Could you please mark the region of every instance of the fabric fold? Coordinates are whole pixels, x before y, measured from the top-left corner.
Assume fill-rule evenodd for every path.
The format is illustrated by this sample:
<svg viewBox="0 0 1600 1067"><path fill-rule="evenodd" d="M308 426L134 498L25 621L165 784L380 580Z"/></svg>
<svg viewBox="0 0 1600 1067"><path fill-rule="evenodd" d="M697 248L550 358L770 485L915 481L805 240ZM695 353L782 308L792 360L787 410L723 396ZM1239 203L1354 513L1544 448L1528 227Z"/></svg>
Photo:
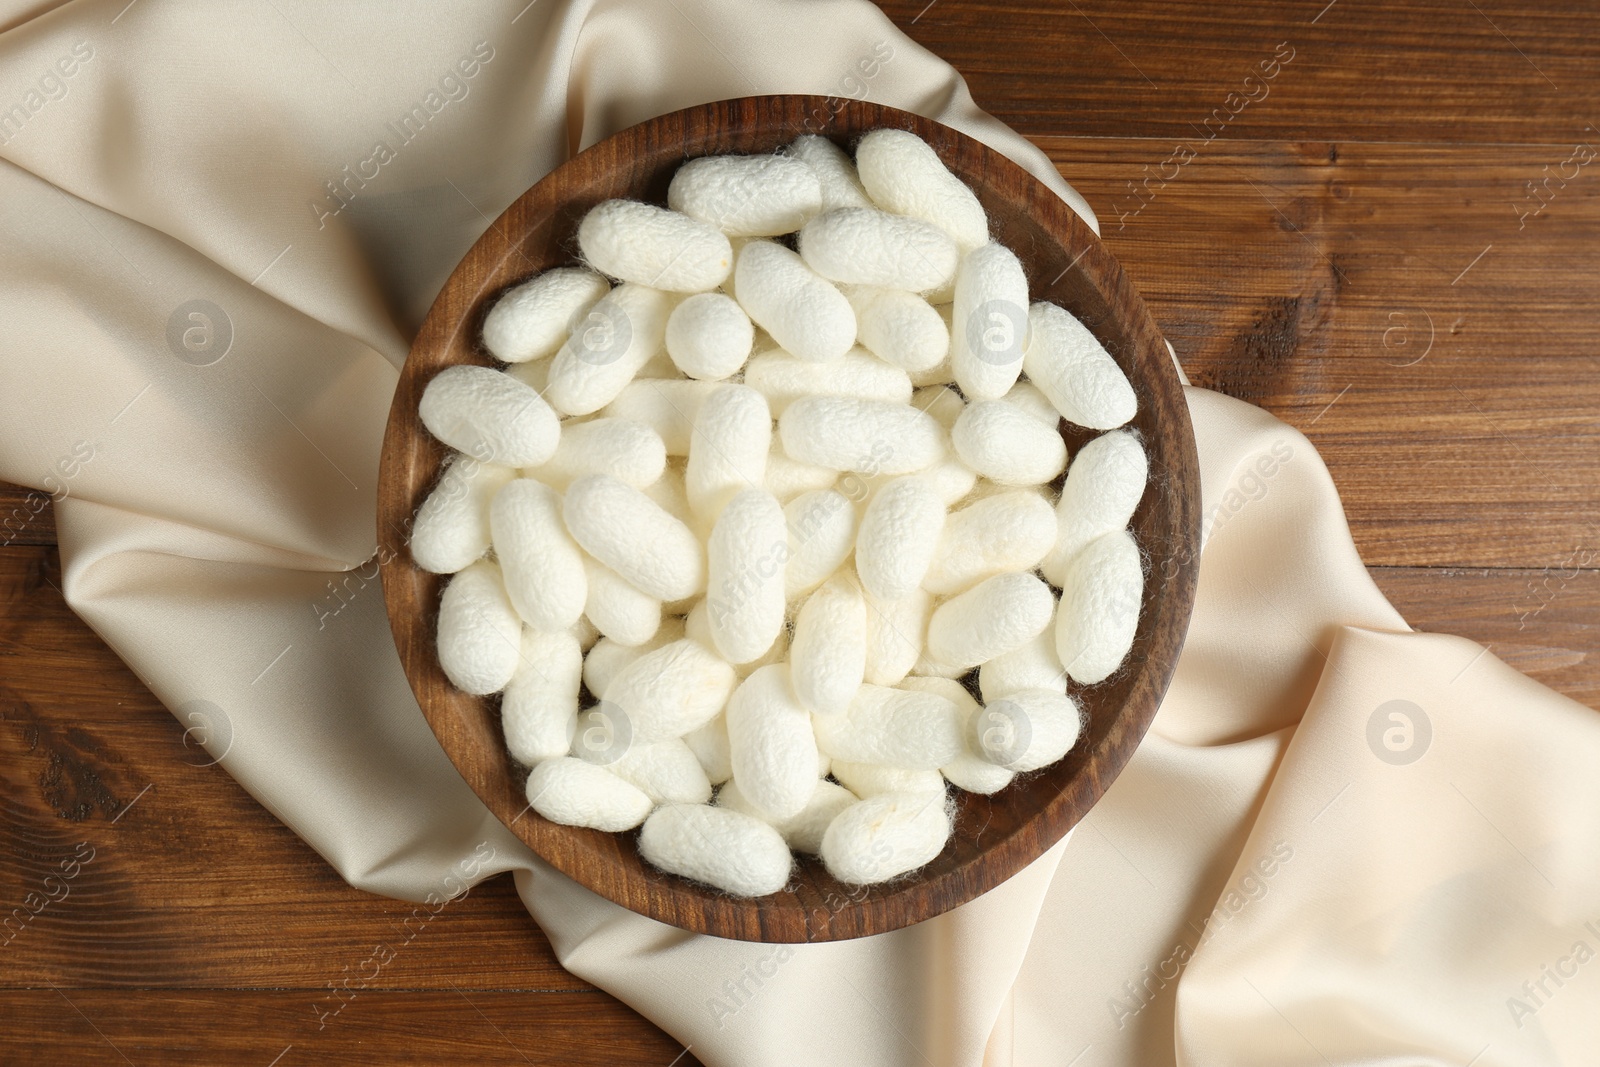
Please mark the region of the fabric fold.
<svg viewBox="0 0 1600 1067"><path fill-rule="evenodd" d="M1179 1063L1212 1065L1408 1062L1498 1065L1590 1062L1600 1045L1599 981L1590 970L1600 944L1600 725L1594 711L1553 693L1508 667L1476 643L1445 635L1400 635L1347 626L1339 631L1314 698L1289 745L1229 884L1240 897L1236 915L1199 949L1178 993Z"/></svg>

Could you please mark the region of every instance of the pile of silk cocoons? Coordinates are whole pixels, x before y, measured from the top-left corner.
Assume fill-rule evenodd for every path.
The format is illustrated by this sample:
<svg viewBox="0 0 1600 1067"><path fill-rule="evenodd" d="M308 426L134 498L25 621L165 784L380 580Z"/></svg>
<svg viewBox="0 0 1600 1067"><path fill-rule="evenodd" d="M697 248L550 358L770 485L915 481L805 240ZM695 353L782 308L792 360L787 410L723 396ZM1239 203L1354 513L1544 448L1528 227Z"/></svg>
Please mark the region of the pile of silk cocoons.
<svg viewBox="0 0 1600 1067"><path fill-rule="evenodd" d="M1145 579L1140 552L1127 528L1148 479L1129 380L1087 328L1059 306L1032 302L1018 257L990 238L984 207L919 137L882 129L861 138L854 159L828 139L808 135L772 155L695 158L674 173L665 206L614 199L591 208L576 233L582 265L548 270L503 292L482 321L483 348L504 368L458 364L435 375L419 403L422 423L455 453L415 518L410 547L417 565L450 578L436 618L439 662L453 684L469 694L497 694L508 753L526 768L530 808L560 824L638 833L639 852L654 866L742 897L772 894L789 883L795 852L817 855L833 876L852 885L888 881L931 862L952 835L954 804L946 785L985 795L1058 760L1078 741L1084 714L1067 685L1092 686L1118 671L1134 639ZM1058 420L1101 433L1069 459Z"/></svg>

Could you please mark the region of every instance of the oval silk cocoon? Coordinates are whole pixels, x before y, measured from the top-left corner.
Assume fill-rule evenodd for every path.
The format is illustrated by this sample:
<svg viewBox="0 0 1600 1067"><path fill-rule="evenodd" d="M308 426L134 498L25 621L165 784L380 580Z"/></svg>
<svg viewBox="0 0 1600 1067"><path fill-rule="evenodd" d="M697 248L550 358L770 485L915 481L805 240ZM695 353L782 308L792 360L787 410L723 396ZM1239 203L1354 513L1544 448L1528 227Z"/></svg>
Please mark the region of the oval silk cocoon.
<svg viewBox="0 0 1600 1067"><path fill-rule="evenodd" d="M765 396L773 416L781 416L792 401L809 396L841 396L903 404L910 400L912 393L911 379L903 369L886 364L861 348L852 348L839 360L823 363L798 358L778 349L767 350L752 357L746 366L744 384Z"/></svg>
<svg viewBox="0 0 1600 1067"><path fill-rule="evenodd" d="M953 758L963 749L964 716L953 702L937 694L865 684L861 687L844 715L812 717L819 748L837 761L884 764L909 769L936 769Z"/></svg>
<svg viewBox="0 0 1600 1067"><path fill-rule="evenodd" d="M478 460L510 467L534 466L545 462L557 447L560 429L555 412L537 391L508 374L481 366L456 365L439 372L427 383L417 413L426 428L443 443Z"/></svg>
<svg viewBox="0 0 1600 1067"><path fill-rule="evenodd" d="M568 530L579 546L645 593L661 601L675 601L695 594L704 587L705 571L702 547L692 531L682 522L668 513L642 492L605 474L580 477L568 488L563 505L563 517Z"/></svg>
<svg viewBox="0 0 1600 1067"><path fill-rule="evenodd" d="M765 397L746 385L724 384L704 400L696 416L685 475L685 485L691 510L699 520L708 524L715 520L729 500L740 492L763 485L767 458L772 444L772 421Z"/></svg>
<svg viewBox="0 0 1600 1067"><path fill-rule="evenodd" d="M642 490L662 477L666 462L665 445L659 433L643 422L601 416L582 423L564 425L559 444L546 464L528 470L526 474L562 491L576 478L589 474L603 473Z"/></svg>
<svg viewBox="0 0 1600 1067"><path fill-rule="evenodd" d="M1004 400L979 400L968 405L958 418L951 432L951 439L956 452L963 462L979 474L1001 485L1031 486L1050 482L1067 467L1067 450L1064 440L1054 427L1046 425L1019 407Z"/></svg>
<svg viewBox="0 0 1600 1067"><path fill-rule="evenodd" d="M785 592L788 599L793 600L813 590L843 566L854 549L858 525L858 514L850 499L832 488L801 493L785 506L785 516L788 533L788 558L785 568Z"/></svg>
<svg viewBox="0 0 1600 1067"><path fill-rule="evenodd" d="M979 750L989 761L1018 773L1025 773L1055 763L1075 744L1081 728L1082 710L1070 696L1051 689L1022 689L989 703L974 719L974 728Z"/></svg>
<svg viewBox="0 0 1600 1067"><path fill-rule="evenodd" d="M721 785L732 777L731 750L725 714L719 714L708 722L684 735L682 739L695 755L712 785Z"/></svg>
<svg viewBox="0 0 1600 1067"><path fill-rule="evenodd" d="M779 433L784 449L791 458L829 468L873 475L899 475L924 470L946 457L945 432L931 416L906 405L882 401L833 396L802 397L789 405L779 420Z"/></svg>
<svg viewBox="0 0 1600 1067"><path fill-rule="evenodd" d="M915 666L922 655L933 605L931 594L919 587L904 597L894 600L883 600L867 595L868 621L868 641L865 680L869 683L885 686L898 684Z"/></svg>
<svg viewBox="0 0 1600 1067"><path fill-rule="evenodd" d="M951 784L964 791L984 795L991 795L1008 786L1015 778L1016 772L990 762L978 754L964 753L941 769L941 773Z"/></svg>
<svg viewBox="0 0 1600 1067"><path fill-rule="evenodd" d="M953 281L961 253L952 238L936 226L908 216L892 214L872 208L846 208L822 214L810 220L799 233L799 251L806 264L823 277L840 284L865 285L922 293L947 287Z"/></svg>
<svg viewBox="0 0 1600 1067"><path fill-rule="evenodd" d="M684 620L674 617L663 618L655 634L643 643L632 646L624 645L607 637L598 639L588 650L583 667L583 680L592 694L603 700L611 681L625 666L646 653L684 636Z"/></svg>
<svg viewBox="0 0 1600 1067"><path fill-rule="evenodd" d="M782 450L781 443L775 438L767 457L763 485L786 505L801 494L830 488L838 480L839 472L790 459Z"/></svg>
<svg viewBox="0 0 1600 1067"><path fill-rule="evenodd" d="M522 619L537 630L556 631L572 626L584 612L587 584L582 556L563 524L561 497L555 490L533 479L519 478L508 483L494 498L490 511L493 542L507 592Z"/></svg>
<svg viewBox="0 0 1600 1067"><path fill-rule="evenodd" d="M885 600L897 599L907 595L922 582L935 553L947 517L943 500L927 482L916 476L905 476L890 480L874 493L862 516L856 544L856 568L862 584L874 597Z"/></svg>
<svg viewBox="0 0 1600 1067"><path fill-rule="evenodd" d="M664 341L672 363L685 374L694 379L717 380L727 378L744 365L751 352L754 339L754 328L749 318L734 300L726 294L712 292L692 295L677 305L668 317Z"/></svg>
<svg viewBox="0 0 1600 1067"><path fill-rule="evenodd" d="M985 579L1004 572L1029 570L1049 552L1057 536L1057 514L1047 501L1033 490L1013 490L990 495L948 515L936 550L922 584L938 596L958 593Z"/></svg>
<svg viewBox="0 0 1600 1067"><path fill-rule="evenodd" d="M656 633L662 622L662 603L640 591L603 564L585 556L582 563L588 592L583 613L606 639L625 646L638 646L650 640Z"/></svg>
<svg viewBox="0 0 1600 1067"><path fill-rule="evenodd" d="M710 224L664 207L627 200L608 200L588 211L578 228L578 244L583 258L597 271L622 281L674 292L696 292L714 289L727 278L734 260L727 236Z"/></svg>
<svg viewBox="0 0 1600 1067"><path fill-rule="evenodd" d="M825 833L820 854L829 872L841 881L854 884L867 884L885 881L931 862L943 849L952 829L944 794L886 793L865 799L839 813Z"/></svg>
<svg viewBox="0 0 1600 1067"><path fill-rule="evenodd" d="M944 166L934 149L915 135L901 130L883 129L869 132L856 147L856 165L860 181L873 201L884 210L917 218L944 229L964 250L978 247L988 240L988 219L974 193Z"/></svg>
<svg viewBox="0 0 1600 1067"><path fill-rule="evenodd" d="M945 779L939 770L925 769L915 770L884 765L836 760L831 765L831 773L853 793L860 798L888 793L945 795Z"/></svg>
<svg viewBox="0 0 1600 1067"><path fill-rule="evenodd" d="M566 755L572 746L583 670L583 654L576 635L567 630L549 633L523 628L519 664L501 699L501 724L508 751L519 762L527 766Z"/></svg>
<svg viewBox="0 0 1600 1067"><path fill-rule="evenodd" d="M645 793L604 768L569 755L540 762L530 774L526 788L529 804L540 816L562 825L581 826L612 832L628 830L638 826L650 813L653 803Z"/></svg>
<svg viewBox="0 0 1600 1067"><path fill-rule="evenodd" d="M856 313L859 344L881 360L902 368L908 372L927 372L948 359L950 335L944 317L921 296L912 292L867 286L851 286L844 292Z"/></svg>
<svg viewBox="0 0 1600 1067"><path fill-rule="evenodd" d="M783 349L798 357L821 362L839 359L854 344L856 333L855 315L848 301L835 286L808 267L799 255L772 241L751 241L740 250L735 275L737 299L752 320L768 332Z"/></svg>
<svg viewBox="0 0 1600 1067"><path fill-rule="evenodd" d="M1125 374L1091 332L1073 315L1052 303L1038 302L1029 309L1029 339L1023 365L1029 377L1068 422L1091 429L1111 429L1123 425L1137 413L1137 397Z"/></svg>
<svg viewBox="0 0 1600 1067"><path fill-rule="evenodd" d="M454 686L472 695L485 695L500 691L512 680L519 663L522 622L506 593L498 566L484 559L462 570L451 579L441 598L437 626L437 646L441 668Z"/></svg>
<svg viewBox="0 0 1600 1067"><path fill-rule="evenodd" d="M808 165L819 180L822 211L829 211L846 207L871 207L872 203L860 181L854 164L847 153L825 137L818 135L802 135L787 147L788 154Z"/></svg>
<svg viewBox="0 0 1600 1067"><path fill-rule="evenodd" d="M928 622L927 652L937 660L957 666L973 667L1019 647L1049 626L1055 607L1053 593L1043 581L1029 573L1007 573L990 578L941 604Z"/></svg>
<svg viewBox="0 0 1600 1067"><path fill-rule="evenodd" d="M1062 607L1056 626L1057 653L1073 681L1086 685L1098 683L1116 671L1131 647L1136 632L1143 590L1143 571L1140 551L1130 534L1122 530L1103 535L1079 553L1067 567L1062 584Z"/></svg>
<svg viewBox="0 0 1600 1067"><path fill-rule="evenodd" d="M663 806L648 817L639 836L639 850L646 860L664 870L715 887L735 896L754 897L779 892L787 883L794 858L779 831L757 818L728 808L682 804Z"/></svg>
<svg viewBox="0 0 1600 1067"><path fill-rule="evenodd" d="M1027 279L1016 256L1002 245L990 243L969 252L963 257L957 274L952 311L950 351L953 377L969 401L998 399L1012 389L1023 367L1029 328Z"/></svg>
<svg viewBox="0 0 1600 1067"><path fill-rule="evenodd" d="M517 474L513 468L481 462L469 456L456 454L449 462L438 482L420 508L413 523L409 545L413 561L424 570L440 574L455 573L483 557L491 543L489 511L493 497Z"/></svg>
<svg viewBox="0 0 1600 1067"><path fill-rule="evenodd" d="M674 301L668 293L638 284L623 284L596 303L553 358L544 395L551 406L567 415L589 415L614 400L649 360L663 350L666 322Z"/></svg>
<svg viewBox="0 0 1600 1067"><path fill-rule="evenodd" d="M990 659L982 665L979 671L980 690L985 701L996 700L1022 689L1048 689L1064 693L1066 689L1066 673L1056 652L1054 632L1047 628L1034 638L1013 650Z"/></svg>
<svg viewBox="0 0 1600 1067"><path fill-rule="evenodd" d="M610 727L618 734L640 744L678 738L708 722L724 709L737 681L733 667L691 638L680 639L649 652L625 665L609 683L604 702L617 719Z"/></svg>
<svg viewBox="0 0 1600 1067"><path fill-rule="evenodd" d="M760 488L744 490L728 503L712 530L707 549L709 564L707 620L715 647L730 664L743 664L759 658L771 648L785 622L785 565L788 537L783 508L772 494Z"/></svg>
<svg viewBox="0 0 1600 1067"><path fill-rule="evenodd" d="M821 183L813 169L803 162L780 154L736 156L732 155L700 157L684 163L674 174L666 196L669 208L711 224L730 236L747 237L773 236L795 232L822 209Z"/></svg>
<svg viewBox="0 0 1600 1067"><path fill-rule="evenodd" d="M603 764L608 771L642 791L656 804L703 804L709 802L712 790L711 784L693 751L681 740L670 739L646 744L631 744L618 758Z"/></svg>
<svg viewBox="0 0 1600 1067"><path fill-rule="evenodd" d="M818 776L818 751L809 713L798 701L790 685L786 664L772 664L759 669L741 683L728 702L726 717L733 774L745 797L770 819L781 821L798 816L811 798Z"/></svg>
<svg viewBox="0 0 1600 1067"><path fill-rule="evenodd" d="M1041 570L1054 585L1063 586L1069 563L1093 541L1110 532L1126 528L1146 490L1148 478L1148 460L1136 432L1125 430L1101 435L1083 447L1071 463L1056 510L1058 529L1054 544L1041 563Z"/></svg>
<svg viewBox="0 0 1600 1067"><path fill-rule="evenodd" d="M574 326L591 307L610 290L609 283L599 275L581 268L555 268L509 289L494 303L484 320L482 335L485 346L500 361L515 364L543 358L554 353L566 339Z"/></svg>
<svg viewBox="0 0 1600 1067"><path fill-rule="evenodd" d="M793 690L802 704L818 714L829 715L845 712L864 679L867 647L867 606L860 590L847 573L836 574L807 598L795 620L789 667Z"/></svg>

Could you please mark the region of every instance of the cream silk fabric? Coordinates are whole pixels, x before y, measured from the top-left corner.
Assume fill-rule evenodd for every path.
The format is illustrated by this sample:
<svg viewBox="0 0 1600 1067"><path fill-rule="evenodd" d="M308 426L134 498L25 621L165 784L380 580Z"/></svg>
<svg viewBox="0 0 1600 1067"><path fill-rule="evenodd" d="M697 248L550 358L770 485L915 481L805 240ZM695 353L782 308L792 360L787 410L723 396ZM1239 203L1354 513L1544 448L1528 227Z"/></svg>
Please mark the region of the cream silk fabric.
<svg viewBox="0 0 1600 1067"><path fill-rule="evenodd" d="M357 887L418 901L493 848L486 874L508 869L567 968L628 1001L714 1065L1511 1065L1600 1063L1600 717L1519 675L1465 639L1411 633L1361 567L1327 471L1306 439L1254 407L1191 390L1210 527L1194 624L1171 693L1139 754L1072 837L999 890L936 920L880 938L786 950L688 935L605 903L533 859L472 797L430 735L401 674L373 573L375 476L389 397L413 332L449 271L493 217L548 170L580 148L648 116L700 102L768 91L870 96L970 131L1020 161L1092 218L1038 150L976 109L959 78L864 3L689 0L431 5L84 1L0 6L0 108L21 107L1 129L0 477L55 493L67 599L168 706L183 715L209 701L232 727L211 737L225 768ZM190 335L205 357L182 359L189 301L209 301L212 334ZM325 188L348 168L365 179L336 213Z"/></svg>

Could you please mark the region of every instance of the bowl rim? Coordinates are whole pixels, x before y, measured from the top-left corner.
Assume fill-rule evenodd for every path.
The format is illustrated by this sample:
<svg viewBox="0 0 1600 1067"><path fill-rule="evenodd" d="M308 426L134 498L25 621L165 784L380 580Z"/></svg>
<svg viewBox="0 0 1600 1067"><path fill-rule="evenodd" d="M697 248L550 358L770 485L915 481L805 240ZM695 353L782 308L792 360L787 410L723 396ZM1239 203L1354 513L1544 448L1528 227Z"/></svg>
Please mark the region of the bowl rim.
<svg viewBox="0 0 1600 1067"><path fill-rule="evenodd" d="M652 117L602 139L545 174L494 220L453 269L419 329L397 384L382 445L378 495L379 560L387 612L404 671L425 717L457 771L491 811L542 860L604 898L671 926L727 938L773 942L819 942L865 936L911 925L970 901L1010 878L1054 847L1091 808L1125 766L1153 719L1176 669L1196 594L1200 537L1198 459L1181 380L1156 324L1119 264L1073 209L1033 173L975 137L911 112L869 102L809 95L781 94L704 103ZM461 334L479 323L488 297L503 290L495 271L519 252L532 208L548 208L539 220L551 218L563 202L552 194L568 179L622 144L728 118L758 119L773 114L807 116L805 132L839 134L843 115L852 135L886 126L908 129L936 146L957 144L976 157L983 173L1002 172L1026 193L1019 206L1077 256L1056 280L1077 269L1107 303L1127 313L1120 323L1135 351L1113 354L1131 379L1136 364L1145 393L1157 403L1176 450L1166 465L1174 552L1159 561L1163 580L1153 595L1149 579L1138 628L1166 654L1123 664L1138 672L1107 733L1086 753L1084 765L1047 802L1004 837L957 865L922 878L919 870L845 901L820 919L784 900L786 891L752 901L722 896L712 889L651 868L639 857L643 878L597 872L592 855L608 852L603 843L576 851L556 843L558 837L602 833L552 824L525 807L519 779L513 804L493 779L504 779L509 762L494 713L499 775L482 754L454 741L461 728L459 710L444 707L436 686L442 674L433 651L433 609L407 623L400 613L449 577L430 575L411 564L407 543L415 506L435 481L398 462L408 451L431 450L415 411L421 376L449 363L432 357L462 345ZM602 835L615 841L611 854L633 851L634 833ZM465 343L484 365L496 366L472 336ZM475 275L478 283L465 291L461 284ZM914 895L924 907L903 906Z"/></svg>

